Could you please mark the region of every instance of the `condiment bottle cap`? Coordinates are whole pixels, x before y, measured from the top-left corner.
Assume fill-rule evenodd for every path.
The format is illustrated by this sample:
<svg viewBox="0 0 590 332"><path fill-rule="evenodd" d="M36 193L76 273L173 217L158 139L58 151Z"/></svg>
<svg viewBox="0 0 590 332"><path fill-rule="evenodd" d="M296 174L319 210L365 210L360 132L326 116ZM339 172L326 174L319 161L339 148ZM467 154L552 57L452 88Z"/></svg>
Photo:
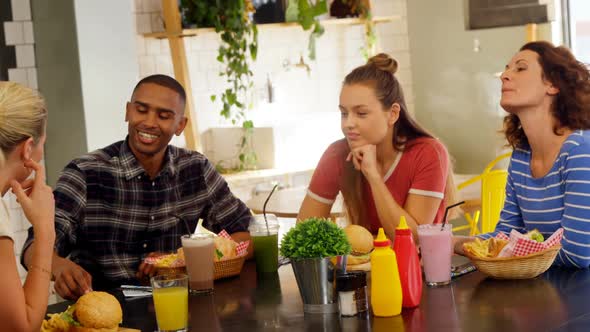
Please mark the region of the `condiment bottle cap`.
<svg viewBox="0 0 590 332"><path fill-rule="evenodd" d="M403 235L401 234L407 235L405 234L410 234L410 230L407 224L407 222L405 216L401 215L400 220L397 228L396 229L396 234Z"/></svg>
<svg viewBox="0 0 590 332"><path fill-rule="evenodd" d="M409 229L405 216L402 215L400 218L400 221L397 228L395 229L398 230Z"/></svg>
<svg viewBox="0 0 590 332"><path fill-rule="evenodd" d="M383 247L390 246L390 240L385 236L383 228L379 228L378 234L375 240L374 241L374 246L377 247Z"/></svg>

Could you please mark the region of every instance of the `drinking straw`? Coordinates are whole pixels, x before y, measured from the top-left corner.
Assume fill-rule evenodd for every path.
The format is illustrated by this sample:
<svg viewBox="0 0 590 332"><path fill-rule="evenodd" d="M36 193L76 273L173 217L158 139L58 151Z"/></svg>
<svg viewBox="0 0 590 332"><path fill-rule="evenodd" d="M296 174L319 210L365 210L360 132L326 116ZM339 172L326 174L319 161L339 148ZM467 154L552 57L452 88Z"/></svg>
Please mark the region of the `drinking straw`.
<svg viewBox="0 0 590 332"><path fill-rule="evenodd" d="M172 216L180 220L184 225L188 233L186 233L190 236L192 232L191 233L190 227L188 223L184 218L177 214L173 213Z"/></svg>
<svg viewBox="0 0 590 332"><path fill-rule="evenodd" d="M441 231L443 231L446 223L448 212L451 208L458 206L465 203L465 201L461 201L461 202L456 203L446 207L441 228Z"/></svg>
<svg viewBox="0 0 590 332"><path fill-rule="evenodd" d="M270 234L268 223L266 215L266 207L269 200L272 195L276 189L278 187L279 183L276 183L273 187L271 191L265 201L263 205L263 215L266 226L267 234L268 237Z"/></svg>

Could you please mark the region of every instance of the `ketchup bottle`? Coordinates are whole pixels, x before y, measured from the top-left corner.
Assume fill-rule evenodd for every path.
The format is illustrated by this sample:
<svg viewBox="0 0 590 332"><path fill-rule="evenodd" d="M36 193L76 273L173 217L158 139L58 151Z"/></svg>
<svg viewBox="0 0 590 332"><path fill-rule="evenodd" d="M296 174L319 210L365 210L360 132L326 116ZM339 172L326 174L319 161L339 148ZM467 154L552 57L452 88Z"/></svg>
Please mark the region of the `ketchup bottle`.
<svg viewBox="0 0 590 332"><path fill-rule="evenodd" d="M410 308L418 306L420 302L422 294L422 274L417 249L410 230L407 225L405 217L401 216L400 221L395 233L394 248L396 255L402 291L402 306L405 308Z"/></svg>

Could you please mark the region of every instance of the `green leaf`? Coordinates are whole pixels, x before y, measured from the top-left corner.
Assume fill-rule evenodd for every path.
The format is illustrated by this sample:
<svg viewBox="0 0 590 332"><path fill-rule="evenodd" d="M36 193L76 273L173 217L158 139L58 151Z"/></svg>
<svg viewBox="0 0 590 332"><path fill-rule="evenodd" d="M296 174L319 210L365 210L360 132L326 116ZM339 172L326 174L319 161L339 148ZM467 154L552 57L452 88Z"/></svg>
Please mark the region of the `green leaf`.
<svg viewBox="0 0 590 332"><path fill-rule="evenodd" d="M325 13L327 13L328 9L327 2L326 0L319 0L321 1L317 1L315 5L311 8L313 16L316 17L321 15Z"/></svg>
<svg viewBox="0 0 590 332"><path fill-rule="evenodd" d="M75 304L73 305L68 307L67 310L60 314L60 318L67 322L69 325L80 326L82 325L74 318Z"/></svg>
<svg viewBox="0 0 590 332"><path fill-rule="evenodd" d="M298 21L304 30L309 30L311 27L314 21L314 12L312 8L310 6L308 0L299 0L298 3L299 12Z"/></svg>
<svg viewBox="0 0 590 332"><path fill-rule="evenodd" d="M249 120L248 121L244 121L243 124L243 128L246 129L250 129L254 128L253 121Z"/></svg>
<svg viewBox="0 0 590 332"><path fill-rule="evenodd" d="M215 252L216 256L219 261L223 256L224 256L222 252L218 249L216 247Z"/></svg>
<svg viewBox="0 0 590 332"><path fill-rule="evenodd" d="M216 60L224 66L219 72L219 76L224 78L225 83L224 90L210 96L212 102L216 101L218 95L222 103L219 115L230 121L232 125L243 124L245 117L244 110L252 104L248 97L253 86L253 73L250 67L251 61L256 61L258 49L258 28L248 17L246 1L242 0L181 0L180 2L183 24L191 24L200 27L214 27L220 38L221 42L218 48ZM243 134L245 138L244 143L239 153L243 155L238 169L245 169L253 166L243 163L256 163L256 156L252 149L251 139L252 131L245 130Z"/></svg>
<svg viewBox="0 0 590 332"><path fill-rule="evenodd" d="M289 0L289 3L285 12L285 21L288 22L294 22L298 21L299 13L298 0Z"/></svg>

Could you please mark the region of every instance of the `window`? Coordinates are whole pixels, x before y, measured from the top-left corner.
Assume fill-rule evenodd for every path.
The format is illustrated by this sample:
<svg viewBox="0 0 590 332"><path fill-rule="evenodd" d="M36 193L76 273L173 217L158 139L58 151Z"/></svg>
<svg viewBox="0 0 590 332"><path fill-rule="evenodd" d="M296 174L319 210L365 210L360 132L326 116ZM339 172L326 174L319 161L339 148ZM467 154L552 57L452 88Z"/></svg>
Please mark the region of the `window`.
<svg viewBox="0 0 590 332"><path fill-rule="evenodd" d="M586 0L571 0L566 1L568 9L566 8L569 18L567 22L570 42L569 43L572 50L577 59L587 64L590 64L590 1Z"/></svg>

